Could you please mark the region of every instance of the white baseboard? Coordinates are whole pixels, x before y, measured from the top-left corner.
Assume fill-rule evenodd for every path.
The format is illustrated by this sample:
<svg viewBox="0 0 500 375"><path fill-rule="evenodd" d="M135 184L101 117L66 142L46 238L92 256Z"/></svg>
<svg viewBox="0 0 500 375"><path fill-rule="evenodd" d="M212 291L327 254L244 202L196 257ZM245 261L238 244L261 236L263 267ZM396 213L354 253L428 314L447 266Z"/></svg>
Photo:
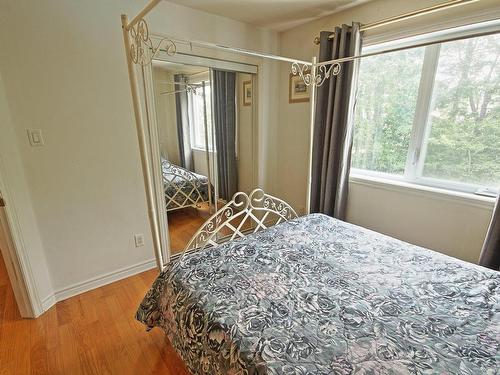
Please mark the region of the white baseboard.
<svg viewBox="0 0 500 375"><path fill-rule="evenodd" d="M52 294L48 296L41 301L42 309L42 313L48 310L49 309L57 302L54 294ZM42 314L39 314L34 317L37 317Z"/></svg>
<svg viewBox="0 0 500 375"><path fill-rule="evenodd" d="M58 290L41 301L44 313L57 302L64 300L77 295L120 280L151 269L156 268L156 261L152 259L102 275L69 286Z"/></svg>

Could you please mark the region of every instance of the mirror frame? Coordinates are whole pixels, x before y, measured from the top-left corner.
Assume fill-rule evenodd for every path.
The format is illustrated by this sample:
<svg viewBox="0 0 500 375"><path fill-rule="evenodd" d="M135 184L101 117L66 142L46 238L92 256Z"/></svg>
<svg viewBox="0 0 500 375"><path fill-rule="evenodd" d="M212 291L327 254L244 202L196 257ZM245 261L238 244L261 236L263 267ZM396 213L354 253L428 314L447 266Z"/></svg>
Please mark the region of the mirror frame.
<svg viewBox="0 0 500 375"><path fill-rule="evenodd" d="M162 61L194 66L202 66L210 69L211 74L213 68L250 74L254 92L257 93L257 83L258 65L184 53L178 51L173 57L160 50L151 63L143 67L145 80L139 83L143 85L146 94L143 100L143 115L147 119L149 148L151 159L152 171L160 232L160 240L162 253L165 264L178 257L182 252L172 254L170 235L167 212L164 201L163 178L161 164L159 134L157 118L153 69L153 61ZM257 147L256 131L258 118L257 113L258 95L254 95L252 106L252 167L251 174L252 186L255 186L256 179ZM215 184L215 193L213 199L215 213L218 207L218 185L215 170L215 154L212 153L213 176ZM212 125L213 123L213 101L211 101L212 109ZM215 142L215 136L212 132L212 142ZM210 76L210 81L212 86L212 77Z"/></svg>

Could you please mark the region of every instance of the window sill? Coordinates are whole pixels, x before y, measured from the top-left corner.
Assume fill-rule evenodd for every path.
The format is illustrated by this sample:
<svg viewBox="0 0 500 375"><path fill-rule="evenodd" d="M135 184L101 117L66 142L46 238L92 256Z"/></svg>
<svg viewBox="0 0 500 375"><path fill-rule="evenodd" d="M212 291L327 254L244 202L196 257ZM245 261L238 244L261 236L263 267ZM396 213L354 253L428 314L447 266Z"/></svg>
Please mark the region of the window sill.
<svg viewBox="0 0 500 375"><path fill-rule="evenodd" d="M206 149L197 147L193 147L192 145L191 150L205 153L206 151ZM216 153L212 150L209 150L209 153Z"/></svg>
<svg viewBox="0 0 500 375"><path fill-rule="evenodd" d="M372 187L387 190L400 192L408 194L447 201L451 201L457 203L476 207L489 210L493 209L495 202L495 198L476 195L474 194L455 191L432 187L406 182L377 177L351 173L349 180L350 183Z"/></svg>

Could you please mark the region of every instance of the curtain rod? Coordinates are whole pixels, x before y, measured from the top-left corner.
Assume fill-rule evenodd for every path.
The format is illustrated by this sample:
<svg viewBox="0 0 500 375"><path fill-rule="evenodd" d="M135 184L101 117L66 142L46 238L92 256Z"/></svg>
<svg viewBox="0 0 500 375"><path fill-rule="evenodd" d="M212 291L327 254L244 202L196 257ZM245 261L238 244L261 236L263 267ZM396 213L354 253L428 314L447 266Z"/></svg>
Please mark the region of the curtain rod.
<svg viewBox="0 0 500 375"><path fill-rule="evenodd" d="M419 10L409 12L399 15L383 19L378 21L363 25L360 27L360 31L364 31L380 27L394 23L399 22L420 16L451 8L458 6L465 5L475 2L480 0L452 0L447 2L432 6L427 7ZM318 36L314 38L314 44L319 45L320 39ZM334 34L333 32L329 37L329 39L334 39Z"/></svg>
<svg viewBox="0 0 500 375"><path fill-rule="evenodd" d="M368 57L389 53L427 46L437 44L460 40L467 39L471 37L477 37L495 34L499 34L499 30L489 30L482 32L475 33L472 35L463 35L445 38L429 42L425 42L409 45L398 47L389 48L374 52L342 58L330 60L322 62L319 62L315 65L318 67L330 65L333 66L333 65Z"/></svg>

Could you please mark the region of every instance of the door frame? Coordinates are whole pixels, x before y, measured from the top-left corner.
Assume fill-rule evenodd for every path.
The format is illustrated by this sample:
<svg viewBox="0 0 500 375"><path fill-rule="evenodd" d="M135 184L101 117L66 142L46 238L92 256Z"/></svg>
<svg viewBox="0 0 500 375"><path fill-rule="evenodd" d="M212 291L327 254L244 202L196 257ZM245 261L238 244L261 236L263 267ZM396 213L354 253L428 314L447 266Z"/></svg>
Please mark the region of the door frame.
<svg viewBox="0 0 500 375"><path fill-rule="evenodd" d="M7 246L1 249L1 253L4 260L11 286L12 286L21 317L26 318L34 318L41 314L43 310L32 272L31 266L29 262L21 228L13 201L12 196L9 192L1 158L0 160L0 201L5 204L0 205L0 236L5 236L4 240Z"/></svg>

